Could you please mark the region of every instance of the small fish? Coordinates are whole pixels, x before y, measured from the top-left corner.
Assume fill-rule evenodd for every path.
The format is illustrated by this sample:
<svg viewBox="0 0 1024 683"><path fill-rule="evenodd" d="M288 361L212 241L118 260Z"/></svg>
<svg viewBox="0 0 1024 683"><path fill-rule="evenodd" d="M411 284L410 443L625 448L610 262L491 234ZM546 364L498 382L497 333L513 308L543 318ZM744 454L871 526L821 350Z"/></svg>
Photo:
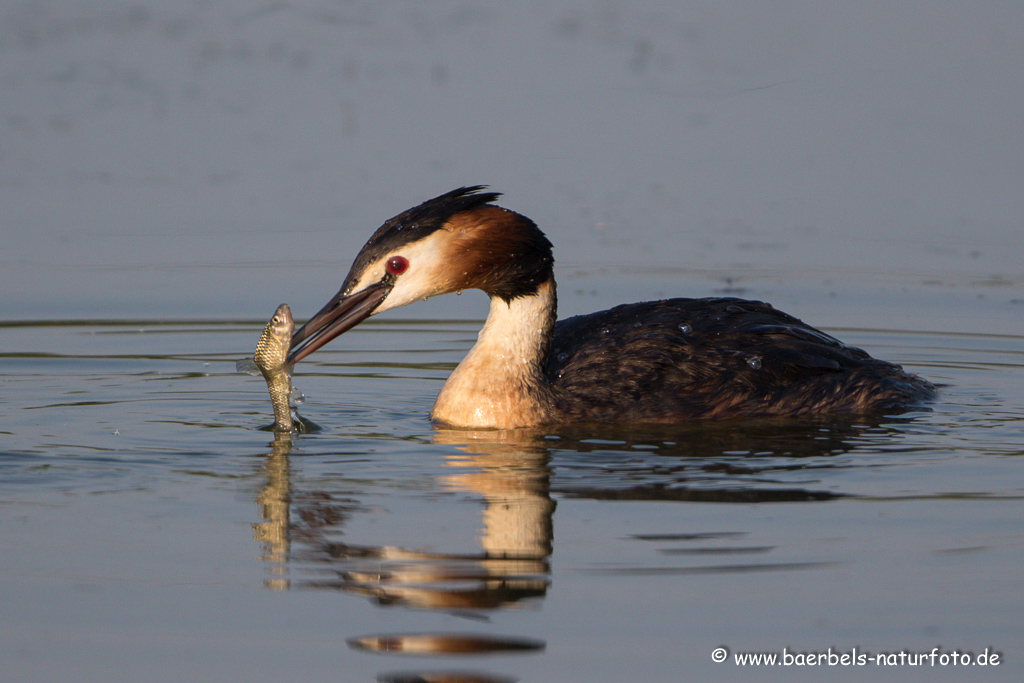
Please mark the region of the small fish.
<svg viewBox="0 0 1024 683"><path fill-rule="evenodd" d="M275 416L274 430L280 432L290 432L295 430L290 404L290 396L292 390L290 368L286 361L292 337L295 327L290 308L287 304L281 304L267 324L258 342L253 359L257 367L265 379L270 394Z"/></svg>

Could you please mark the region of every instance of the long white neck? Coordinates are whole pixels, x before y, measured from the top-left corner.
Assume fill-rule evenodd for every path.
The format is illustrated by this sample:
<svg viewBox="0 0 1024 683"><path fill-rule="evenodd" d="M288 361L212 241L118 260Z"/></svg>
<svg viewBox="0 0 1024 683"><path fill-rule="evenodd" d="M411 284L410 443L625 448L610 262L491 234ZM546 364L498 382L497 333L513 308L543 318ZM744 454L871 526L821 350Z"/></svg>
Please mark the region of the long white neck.
<svg viewBox="0 0 1024 683"><path fill-rule="evenodd" d="M434 405L430 418L452 426L484 428L512 428L539 424L549 420L551 407L550 391L543 378L542 365L549 346L556 315L556 296L554 279L542 284L534 295L514 299L508 303L497 297L491 299L489 314L475 344L444 385Z"/></svg>

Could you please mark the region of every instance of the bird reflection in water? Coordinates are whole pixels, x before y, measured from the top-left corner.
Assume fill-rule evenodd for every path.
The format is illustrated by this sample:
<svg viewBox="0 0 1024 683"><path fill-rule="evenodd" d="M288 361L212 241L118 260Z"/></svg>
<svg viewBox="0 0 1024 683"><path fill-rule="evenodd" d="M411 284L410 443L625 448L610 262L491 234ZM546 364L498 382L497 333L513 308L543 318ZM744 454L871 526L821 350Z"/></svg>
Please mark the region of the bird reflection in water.
<svg viewBox="0 0 1024 683"><path fill-rule="evenodd" d="M827 501L847 494L816 487L819 469L873 466L870 457L851 460L840 457L856 447L861 454L870 455L873 442L884 448L915 417L911 415L875 421L861 419L771 420L734 425L629 428L569 427L550 433L536 429L502 430L435 430L433 442L455 447L444 459L451 471L436 482L439 488L478 495L484 503L479 554L436 553L385 544L366 546L326 540L360 504L327 491L291 491L288 460L293 436L278 433L260 470L265 483L257 498L263 521L254 525L254 537L263 544L262 556L274 575L267 586L288 588L287 567L294 538L301 539L299 561L330 565L339 579L332 581L304 581L302 586L341 590L374 598L380 604L447 610L485 610L506 607L530 598L542 598L547 589L553 534L554 493L574 499L740 503ZM552 481L550 458L559 460L558 477Z"/></svg>
<svg viewBox="0 0 1024 683"><path fill-rule="evenodd" d="M428 552L386 545L369 547L327 542L322 547L323 561L341 566L337 582L317 582L317 587L332 587L372 598L382 605L464 612L507 608L527 600L543 598L550 584L548 559L552 550L552 516L556 505L549 495L550 479L547 449L524 443L512 432L438 431L434 442L457 446L464 454L447 456L446 464L457 471L437 482L447 490L478 494L484 502L480 553L457 554Z"/></svg>
<svg viewBox="0 0 1024 683"><path fill-rule="evenodd" d="M338 579L303 581L303 587L337 589L373 598L378 604L444 610L493 610L544 597L549 583L548 560L552 552L554 493L574 499L740 503L823 501L845 496L844 492L815 488L817 469L871 466L870 458L851 461L838 457L855 448L870 453L871 443L885 443L915 417L911 415L870 422L863 419L771 420L734 425L626 428L570 427L550 433L535 429L505 430L435 430L433 442L457 449L444 458L452 471L437 482L440 488L479 495L484 504L479 553L460 554L429 552L385 544L366 546L327 541L349 514L361 508L358 502L326 491L291 491L288 460L293 436L277 433L260 471L265 483L257 498L263 521L254 525L254 537L263 544L262 556L271 574L267 587L289 588L288 563L296 557L290 545L300 538L299 561L331 566ZM558 458L560 475L552 482L550 458Z"/></svg>
<svg viewBox="0 0 1024 683"><path fill-rule="evenodd" d="M440 611L485 621L488 611L523 608L545 598L550 585L550 560L553 550L553 491L567 498L735 503L823 501L846 495L840 491L815 489L817 469L871 466L870 456L853 460L840 457L855 448L869 456L872 442L885 446L913 416L870 422L863 419L747 422L741 425L624 428L568 427L552 433L530 428L517 430L434 430L434 444L451 447L443 458L450 471L438 479L435 488L473 494L484 502L478 553L429 552L387 544L357 545L333 541L348 515L364 509L359 502L327 491L293 491L288 466L293 435L277 434L259 471L265 483L256 498L263 521L254 525L254 538L264 546L261 556L270 574L265 586L278 590L293 587L337 590L369 598L381 606ZM353 636L346 640L352 649L392 654L451 655L541 651L545 644L528 638L428 632ZM732 555L749 556L739 564L662 568L640 567L623 570L639 576L652 571L676 574L747 571L786 571L832 566L821 562L766 562L758 558L775 553L773 547L742 542L725 548ZM665 554L683 559L709 552L722 553L722 547L702 547L709 530L691 529L681 517L675 529L669 519L666 539L694 541L693 549L661 549ZM512 680L479 672L444 671L432 673L398 674L381 680ZM289 577L289 563L297 563L304 571L301 581ZM636 537L641 543L661 543L662 536ZM558 476L553 480L551 459L558 461ZM327 568L332 578L313 578ZM747 534L740 530L733 534L738 541Z"/></svg>

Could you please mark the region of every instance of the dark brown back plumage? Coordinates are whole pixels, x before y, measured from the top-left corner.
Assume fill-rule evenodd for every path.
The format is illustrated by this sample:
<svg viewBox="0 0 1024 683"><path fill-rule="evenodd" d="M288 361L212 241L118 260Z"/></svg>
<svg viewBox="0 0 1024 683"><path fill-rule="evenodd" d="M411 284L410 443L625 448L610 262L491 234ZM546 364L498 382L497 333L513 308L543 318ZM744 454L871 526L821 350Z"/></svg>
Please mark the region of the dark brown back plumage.
<svg viewBox="0 0 1024 683"><path fill-rule="evenodd" d="M677 299L623 305L601 312L558 321L543 371L556 396L557 406L567 419L595 422L643 421L652 422L781 415L797 416L839 412L881 412L933 397L935 386L887 362L879 360L761 302L729 298Z"/></svg>

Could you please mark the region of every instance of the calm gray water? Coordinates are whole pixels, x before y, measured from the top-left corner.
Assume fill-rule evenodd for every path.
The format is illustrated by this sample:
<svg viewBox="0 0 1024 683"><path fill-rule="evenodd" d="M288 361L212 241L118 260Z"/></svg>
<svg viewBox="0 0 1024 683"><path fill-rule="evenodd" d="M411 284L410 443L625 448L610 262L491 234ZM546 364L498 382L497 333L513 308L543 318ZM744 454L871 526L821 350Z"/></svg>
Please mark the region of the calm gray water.
<svg viewBox="0 0 1024 683"><path fill-rule="evenodd" d="M16 681L453 680L505 681L854 680L1021 680L1024 614L1024 268L1024 138L1020 131L1023 15L1013 3L701 2L360 3L335 1L56 4L0 1L0 679ZM562 316L658 297L728 295L761 299L943 385L939 400L919 411L884 418L505 433L436 430L426 417L442 381L473 342L487 303L478 292L434 300L373 319L300 364L294 381L307 398L300 411L323 429L283 441L260 429L273 419L263 380L234 373L278 303L287 302L301 321L332 296L360 245L384 219L447 189L480 182L506 194L500 203L535 219L554 242ZM734 654L788 653L998 653L998 665L796 666L740 667Z"/></svg>
<svg viewBox="0 0 1024 683"><path fill-rule="evenodd" d="M1024 336L843 329L843 337L948 385L930 410L870 421L857 419L580 432L482 433L434 430L425 418L441 380L472 341L478 321L396 320L365 324L298 369L296 384L308 397L301 411L324 429L280 442L259 428L272 419L263 380L234 373L234 362L260 333L260 322L60 322L4 324L3 457L0 461L2 654L12 680L113 679L267 680L298 676L336 680L389 680L392 672L475 672L487 679L623 681L639 669L644 680L735 679L737 665L712 663L711 651L851 651L999 651L1007 664L972 676L1012 681L1024 632L1022 624L1021 417L1024 412ZM535 640L543 649L467 656L383 654L351 644L378 634L452 634ZM906 668L885 675L916 680L959 679L963 671ZM792 669L762 670L756 676L787 681Z"/></svg>

